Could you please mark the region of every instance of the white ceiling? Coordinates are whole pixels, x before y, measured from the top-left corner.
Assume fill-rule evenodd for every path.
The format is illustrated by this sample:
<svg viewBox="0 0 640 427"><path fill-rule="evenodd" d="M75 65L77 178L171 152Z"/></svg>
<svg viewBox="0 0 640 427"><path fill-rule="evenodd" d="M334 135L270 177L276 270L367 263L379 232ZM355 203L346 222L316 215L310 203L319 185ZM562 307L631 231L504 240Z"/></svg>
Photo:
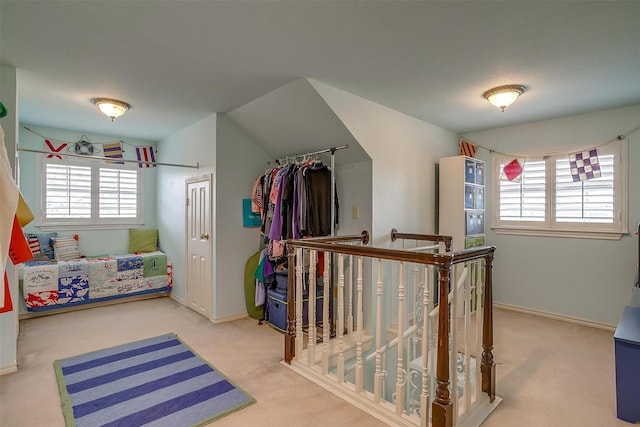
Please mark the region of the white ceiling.
<svg viewBox="0 0 640 427"><path fill-rule="evenodd" d="M458 133L500 127L640 103L640 1L532 1L483 2L445 1L115 1L0 1L0 62L18 69L19 116L22 123L157 141L215 112L231 112L301 77L309 77ZM525 85L528 91L503 114L480 96L489 87L511 83ZM92 97L113 97L129 102L133 109L112 123L89 102Z"/></svg>

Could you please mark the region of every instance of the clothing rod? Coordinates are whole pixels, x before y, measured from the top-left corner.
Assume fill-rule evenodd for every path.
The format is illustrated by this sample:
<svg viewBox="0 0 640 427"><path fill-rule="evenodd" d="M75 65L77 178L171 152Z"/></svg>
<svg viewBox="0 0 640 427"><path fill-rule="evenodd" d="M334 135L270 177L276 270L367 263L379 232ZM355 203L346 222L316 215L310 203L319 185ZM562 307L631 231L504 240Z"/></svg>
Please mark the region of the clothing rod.
<svg viewBox="0 0 640 427"><path fill-rule="evenodd" d="M99 156L87 155L68 153L60 154L58 153L32 149L22 148L18 147L17 150L19 151L52 155L53 156L64 156L88 159L101 160L113 163L118 163L122 162L129 163L139 163L151 165L168 166L178 167L191 168L199 169L199 162L195 166L191 165L176 164L170 163L154 162L142 160L135 160L116 158L103 157Z"/></svg>
<svg viewBox="0 0 640 427"><path fill-rule="evenodd" d="M311 156L319 154L328 153L332 153L336 151L349 148L349 144L344 144L346 145L320 150L315 152L311 152L302 154L297 154L288 156L284 156L284 158L290 157L296 158L295 157ZM283 158L279 158L272 161L277 162L283 159Z"/></svg>

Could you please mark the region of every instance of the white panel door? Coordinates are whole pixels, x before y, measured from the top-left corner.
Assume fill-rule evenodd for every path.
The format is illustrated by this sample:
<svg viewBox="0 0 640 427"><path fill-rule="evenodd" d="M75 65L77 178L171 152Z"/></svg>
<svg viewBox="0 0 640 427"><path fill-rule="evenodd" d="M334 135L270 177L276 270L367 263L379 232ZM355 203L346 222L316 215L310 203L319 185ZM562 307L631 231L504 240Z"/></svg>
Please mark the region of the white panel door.
<svg viewBox="0 0 640 427"><path fill-rule="evenodd" d="M212 248L213 242L211 208L211 191L212 177L209 175L204 177L187 180L187 266L186 301L188 307L210 319L213 305L212 294Z"/></svg>

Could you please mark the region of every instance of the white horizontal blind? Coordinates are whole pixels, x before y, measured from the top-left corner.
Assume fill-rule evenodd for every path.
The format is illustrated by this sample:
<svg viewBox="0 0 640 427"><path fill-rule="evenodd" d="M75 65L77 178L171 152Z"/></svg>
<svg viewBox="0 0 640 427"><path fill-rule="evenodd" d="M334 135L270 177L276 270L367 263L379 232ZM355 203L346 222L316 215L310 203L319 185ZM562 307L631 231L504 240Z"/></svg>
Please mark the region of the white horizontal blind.
<svg viewBox="0 0 640 427"><path fill-rule="evenodd" d="M137 172L133 170L106 168L100 168L99 191L99 218L136 218L137 214L137 193L138 189L137 176Z"/></svg>
<svg viewBox="0 0 640 427"><path fill-rule="evenodd" d="M600 223L613 223L614 219L614 155L599 155L599 162L601 170L601 177L583 181L573 182L570 172L569 161L566 157L556 160L556 180L555 216L557 222Z"/></svg>
<svg viewBox="0 0 640 427"><path fill-rule="evenodd" d="M39 157L38 179L42 184L38 187L39 205L37 226L60 230L66 227L98 229L104 227L108 228L136 226L143 223L143 171L134 165L107 164L89 159L64 159L49 158L44 154Z"/></svg>
<svg viewBox="0 0 640 427"><path fill-rule="evenodd" d="M58 218L90 218L91 214L92 194L91 190L92 180L92 172L90 167L60 164L47 163L45 173L45 218L49 219Z"/></svg>
<svg viewBox="0 0 640 427"><path fill-rule="evenodd" d="M524 165L520 182L500 181L499 189L500 193L499 202L500 220L507 221L533 221L538 222L545 221L546 198L545 183L545 160L538 161L526 161ZM505 165L503 162L500 166L500 176Z"/></svg>

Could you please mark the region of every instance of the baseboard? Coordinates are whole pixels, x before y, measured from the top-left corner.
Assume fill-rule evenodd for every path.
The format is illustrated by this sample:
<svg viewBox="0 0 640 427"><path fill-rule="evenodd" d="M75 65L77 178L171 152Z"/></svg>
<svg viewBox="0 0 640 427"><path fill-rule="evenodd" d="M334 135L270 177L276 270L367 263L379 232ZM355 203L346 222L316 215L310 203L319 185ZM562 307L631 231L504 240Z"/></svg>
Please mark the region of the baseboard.
<svg viewBox="0 0 640 427"><path fill-rule="evenodd" d="M605 330L610 331L615 331L616 326L598 322L562 315L547 312L503 303L494 302L493 304L494 308L498 308L513 311L524 313L567 322L581 325Z"/></svg>
<svg viewBox="0 0 640 427"><path fill-rule="evenodd" d="M18 369L17 362L16 363L15 360L13 364L1 367L0 368L0 376L1 376L12 373L17 372Z"/></svg>
<svg viewBox="0 0 640 427"><path fill-rule="evenodd" d="M174 300L184 306L186 306L184 299L177 297L173 292L170 294L170 298Z"/></svg>
<svg viewBox="0 0 640 427"><path fill-rule="evenodd" d="M237 320L243 319L248 317L248 313L243 313L235 315L213 319L213 318L209 320L214 324L218 324L230 322Z"/></svg>

